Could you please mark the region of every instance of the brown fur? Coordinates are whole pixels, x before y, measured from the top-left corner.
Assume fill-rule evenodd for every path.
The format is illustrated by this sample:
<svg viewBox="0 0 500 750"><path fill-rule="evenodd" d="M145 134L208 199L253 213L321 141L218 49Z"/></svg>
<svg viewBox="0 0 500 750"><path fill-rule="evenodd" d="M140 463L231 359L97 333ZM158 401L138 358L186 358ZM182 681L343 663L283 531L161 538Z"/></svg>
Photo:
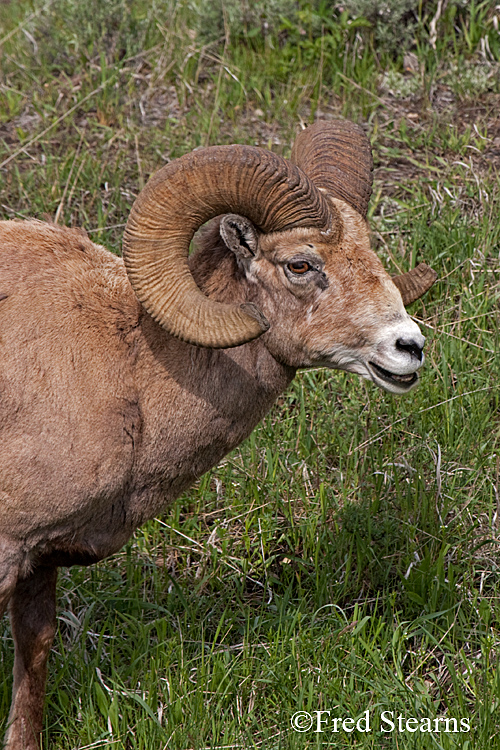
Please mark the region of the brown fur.
<svg viewBox="0 0 500 750"><path fill-rule="evenodd" d="M0 222L0 454L0 615L9 603L16 650L13 697L7 743L8 750L38 750L47 658L55 627L55 582L57 565L89 564L118 551L139 524L153 517L248 435L292 379L297 367L322 364L333 341L351 348L368 346L382 322L402 315L402 299L370 248L365 223L350 209L341 203L345 226L340 247L316 230L301 229L260 237L258 254L250 263L229 252L218 236L218 223L208 231L191 263L196 281L209 297L228 302L254 302L270 322L270 330L254 342L228 350L202 349L171 337L142 309L131 288L121 260L90 241L82 232L37 222ZM318 282L295 287L285 277L283 263L299 249L312 246L325 271Z"/></svg>

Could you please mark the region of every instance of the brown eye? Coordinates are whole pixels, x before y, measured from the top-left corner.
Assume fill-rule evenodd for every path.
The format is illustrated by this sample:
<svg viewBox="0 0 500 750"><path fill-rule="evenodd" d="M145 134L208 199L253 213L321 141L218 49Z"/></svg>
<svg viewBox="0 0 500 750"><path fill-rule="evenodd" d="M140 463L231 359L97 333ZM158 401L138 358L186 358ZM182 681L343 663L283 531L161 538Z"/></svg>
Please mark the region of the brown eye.
<svg viewBox="0 0 500 750"><path fill-rule="evenodd" d="M306 273L312 269L312 266L308 262L304 261L297 261L295 262L291 262L287 264L287 267L292 273L300 275Z"/></svg>

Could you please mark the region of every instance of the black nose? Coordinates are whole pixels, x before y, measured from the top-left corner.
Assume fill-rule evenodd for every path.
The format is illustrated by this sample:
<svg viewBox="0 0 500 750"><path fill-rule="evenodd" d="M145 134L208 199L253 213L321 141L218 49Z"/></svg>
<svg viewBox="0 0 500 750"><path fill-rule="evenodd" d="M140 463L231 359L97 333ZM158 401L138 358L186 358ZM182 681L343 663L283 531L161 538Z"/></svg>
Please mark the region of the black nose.
<svg viewBox="0 0 500 750"><path fill-rule="evenodd" d="M408 352L411 356L415 357L418 361L422 361L423 354L423 350L421 346L413 339L399 338L396 342L396 348L402 351Z"/></svg>

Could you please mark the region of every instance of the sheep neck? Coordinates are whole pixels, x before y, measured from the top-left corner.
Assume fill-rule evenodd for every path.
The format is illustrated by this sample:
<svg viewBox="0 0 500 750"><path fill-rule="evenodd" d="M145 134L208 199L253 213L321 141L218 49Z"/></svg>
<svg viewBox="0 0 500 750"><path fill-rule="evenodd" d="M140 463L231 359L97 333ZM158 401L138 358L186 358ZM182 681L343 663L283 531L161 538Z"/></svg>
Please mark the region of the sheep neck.
<svg viewBox="0 0 500 750"><path fill-rule="evenodd" d="M138 354L136 362L137 381L148 386L137 394L142 427L135 443L137 490L155 483L154 475L161 493L148 493L148 500L143 495L136 505L134 514L138 523L158 512L160 506L179 495L195 480L218 463L225 455L245 439L270 409L278 397L289 385L295 374L295 369L280 364L269 352L261 338L234 349L207 349L182 342L167 333L144 311L140 317ZM221 247L207 251L200 250L192 262L195 278L206 295L222 302L245 302L245 285L233 256Z"/></svg>

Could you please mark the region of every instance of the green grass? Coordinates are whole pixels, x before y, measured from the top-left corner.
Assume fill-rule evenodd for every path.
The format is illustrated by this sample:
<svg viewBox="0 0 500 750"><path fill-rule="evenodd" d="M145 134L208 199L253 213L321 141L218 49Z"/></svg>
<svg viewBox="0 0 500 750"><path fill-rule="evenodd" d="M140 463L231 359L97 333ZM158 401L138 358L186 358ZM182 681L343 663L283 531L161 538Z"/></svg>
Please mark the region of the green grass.
<svg viewBox="0 0 500 750"><path fill-rule="evenodd" d="M33 216L86 227L93 239L118 252L129 208L148 175L166 161L202 144L241 142L265 146L287 156L299 123L338 115L367 123L374 151L375 181L370 216L375 246L391 274L425 259L441 276L433 290L411 310L427 335L426 364L419 389L402 399L391 397L352 376L326 371L303 372L251 437L160 518L143 527L120 553L96 566L62 571L59 588L59 632L51 655L44 742L54 748L295 748L500 749L500 516L499 199L500 131L498 125L500 37L494 3L449 2L439 16L436 3L394 2L398 33L374 2L345 2L343 13L330 3L287 2L203 4L178 0L89 2L25 0L0 4L0 212L3 218ZM381 712L408 717L468 718L471 732L382 732ZM8 710L13 651L7 619L1 623L0 732ZM292 730L291 719L295 712L332 711L321 732ZM371 732L333 732L333 717L359 718L369 709Z"/></svg>

